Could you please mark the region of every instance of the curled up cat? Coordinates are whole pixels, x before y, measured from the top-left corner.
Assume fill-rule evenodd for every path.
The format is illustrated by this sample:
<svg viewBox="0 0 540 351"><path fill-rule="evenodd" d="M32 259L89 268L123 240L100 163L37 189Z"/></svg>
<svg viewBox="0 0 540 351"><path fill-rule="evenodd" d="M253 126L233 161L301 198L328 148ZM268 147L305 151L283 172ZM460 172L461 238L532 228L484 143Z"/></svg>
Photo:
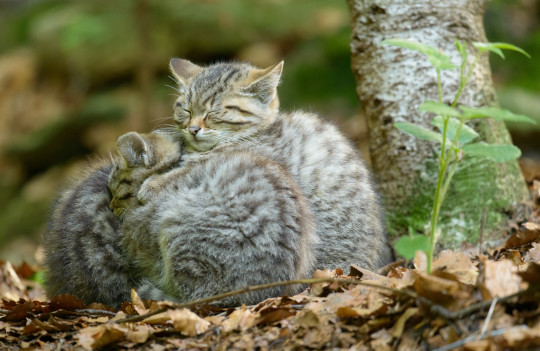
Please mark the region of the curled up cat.
<svg viewBox="0 0 540 351"><path fill-rule="evenodd" d="M335 268L349 269L351 263L374 270L391 261L392 257L383 228L383 216L370 174L357 151L337 128L313 114L302 112L280 113L277 89L284 62L262 70L246 63L218 63L204 68L182 59L172 59L170 65L178 86L173 118L177 128L176 133L182 137L186 153L183 158L187 160L220 150L235 152L248 149L252 152L270 159L281 165L299 187L306 198L313 213L320 242L316 248L316 269Z"/></svg>
<svg viewBox="0 0 540 351"><path fill-rule="evenodd" d="M317 241L312 215L306 200L297 186L278 164L261 156L245 151L237 152L217 151L194 160L180 163L181 147L178 141L164 134L138 134L133 132L119 137L117 146L120 157L110 174L109 185L112 195L111 207L120 218L121 245L146 286L138 289L143 298L159 299L168 298L184 302L248 286L275 281L306 278L312 273L314 260L314 247ZM265 298L298 292L300 286L288 286L256 291L231 297L220 303L227 305L258 303Z"/></svg>
<svg viewBox="0 0 540 351"><path fill-rule="evenodd" d="M351 263L373 270L389 262L392 257L383 228L383 216L370 174L356 150L337 128L313 114L302 112L285 113L280 111L277 90L283 63L262 70L246 63L224 63L203 67L181 59L172 59L171 68L178 83L178 96L174 108L175 135L128 133L117 140L119 154L116 164L100 163L89 168L73 185L66 189L55 203L44 239L47 295L52 296L65 293L75 294L87 303L98 302L116 306L129 299L130 288L136 288L143 299L172 299L184 301L250 285L309 276L314 269L337 268L347 269ZM297 291L276 288L230 298L226 304L259 302L263 298Z"/></svg>

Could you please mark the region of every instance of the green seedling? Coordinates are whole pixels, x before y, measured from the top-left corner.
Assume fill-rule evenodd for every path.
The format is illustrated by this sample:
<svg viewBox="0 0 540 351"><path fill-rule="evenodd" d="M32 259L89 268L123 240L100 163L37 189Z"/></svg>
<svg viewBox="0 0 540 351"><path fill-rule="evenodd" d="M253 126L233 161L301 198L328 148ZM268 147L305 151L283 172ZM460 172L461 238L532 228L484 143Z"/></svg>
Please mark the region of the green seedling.
<svg viewBox="0 0 540 351"><path fill-rule="evenodd" d="M461 58L461 65L453 65L450 57L437 48L408 40L395 38L383 41L382 44L395 46L416 51L426 55L428 60L436 70L438 95L438 101L426 101L419 107L419 111L436 114L431 123L438 131L433 130L413 123L394 123L395 127L407 133L420 139L440 144L439 167L429 232L425 235L413 234L399 238L395 246L396 251L407 259L413 258L417 250L424 251L427 256L427 272L431 272L434 250L436 242L436 232L441 207L446 195L458 163L465 157L478 157L487 159L497 162L504 162L516 159L521 155L520 150L513 145L501 144L490 144L483 142L473 142L478 138L478 134L471 127L467 126L466 122L473 119L492 118L499 120L535 123L531 118L495 107L481 107L475 108L457 105L464 88L469 80L476 65L483 54L492 52L505 59L502 50L511 50L519 52L530 58L525 51L513 45L504 43L471 43L477 50L473 61L469 66L467 61L468 53L467 46L456 39L455 44ZM458 89L451 104L444 104L441 80L441 70L460 69L460 79Z"/></svg>

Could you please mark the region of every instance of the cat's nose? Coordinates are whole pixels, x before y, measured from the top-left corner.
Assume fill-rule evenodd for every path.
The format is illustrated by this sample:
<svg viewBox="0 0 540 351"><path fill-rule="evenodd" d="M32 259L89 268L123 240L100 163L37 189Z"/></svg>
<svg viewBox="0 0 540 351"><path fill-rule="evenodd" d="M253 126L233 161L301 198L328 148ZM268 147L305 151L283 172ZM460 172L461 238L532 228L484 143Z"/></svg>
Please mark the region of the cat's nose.
<svg viewBox="0 0 540 351"><path fill-rule="evenodd" d="M188 129L190 133L194 136L201 130L201 127L194 125L193 125L188 128Z"/></svg>

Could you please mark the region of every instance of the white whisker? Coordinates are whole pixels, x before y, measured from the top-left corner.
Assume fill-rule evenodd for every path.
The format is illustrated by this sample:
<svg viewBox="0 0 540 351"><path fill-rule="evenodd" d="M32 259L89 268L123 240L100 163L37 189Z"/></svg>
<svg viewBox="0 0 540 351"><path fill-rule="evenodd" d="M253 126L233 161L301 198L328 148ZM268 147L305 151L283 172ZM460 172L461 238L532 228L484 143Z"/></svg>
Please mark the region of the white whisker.
<svg viewBox="0 0 540 351"><path fill-rule="evenodd" d="M111 152L109 150L109 153L110 159L114 167L117 167L117 165L113 156Z"/></svg>
<svg viewBox="0 0 540 351"><path fill-rule="evenodd" d="M174 90L179 93L182 93L182 89L181 91L178 87L175 87L167 84L164 86L166 86L173 89Z"/></svg>
<svg viewBox="0 0 540 351"><path fill-rule="evenodd" d="M180 82L174 77L170 75L168 75L168 79L169 78L174 81L177 85L180 85Z"/></svg>

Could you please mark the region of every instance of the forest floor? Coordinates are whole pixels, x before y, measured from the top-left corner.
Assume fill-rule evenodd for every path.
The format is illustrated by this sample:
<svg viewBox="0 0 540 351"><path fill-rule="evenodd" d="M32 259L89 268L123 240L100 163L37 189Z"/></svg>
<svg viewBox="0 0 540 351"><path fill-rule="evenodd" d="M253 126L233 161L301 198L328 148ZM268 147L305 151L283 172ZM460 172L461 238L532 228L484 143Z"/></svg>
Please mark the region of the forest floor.
<svg viewBox="0 0 540 351"><path fill-rule="evenodd" d="M50 350L133 349L156 350L186 349L239 350L347 349L352 350L520 350L540 348L540 171L533 176L527 175L534 204L534 213L525 223L514 223L505 244L495 250L464 244L460 252L443 251L435 261L432 275L425 274L426 258L420 252L412 262L399 261L374 273L352 265L348 277L340 270L317 271L314 277L319 280L297 296L270 298L256 305L233 308L219 308L209 304L179 305L168 302L142 301L132 290L132 301L124 303L119 310L99 304L86 305L73 296L67 295L46 299L40 285L28 279L36 275L36 268L24 264L15 268L7 261L0 265L0 293L3 298L0 308L0 348L8 350L31 349Z"/></svg>

